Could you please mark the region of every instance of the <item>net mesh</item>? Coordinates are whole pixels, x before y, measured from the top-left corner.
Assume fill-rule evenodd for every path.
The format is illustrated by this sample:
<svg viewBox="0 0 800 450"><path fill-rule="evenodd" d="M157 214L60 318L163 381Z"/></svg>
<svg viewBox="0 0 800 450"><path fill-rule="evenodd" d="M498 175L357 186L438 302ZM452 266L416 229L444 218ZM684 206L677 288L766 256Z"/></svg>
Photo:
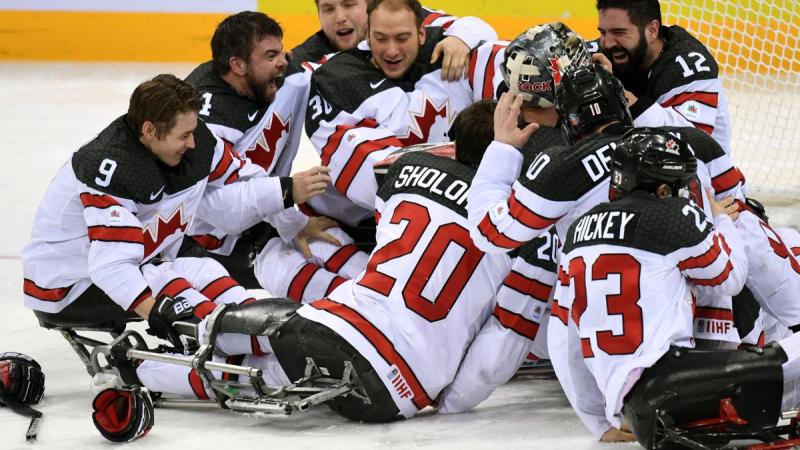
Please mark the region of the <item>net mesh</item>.
<svg viewBox="0 0 800 450"><path fill-rule="evenodd" d="M730 113L733 121L732 148L734 161L743 171L747 180L748 194L771 203L800 203L800 2L795 0L661 0L663 23L682 25L707 46L719 64L724 88L730 104Z"/></svg>

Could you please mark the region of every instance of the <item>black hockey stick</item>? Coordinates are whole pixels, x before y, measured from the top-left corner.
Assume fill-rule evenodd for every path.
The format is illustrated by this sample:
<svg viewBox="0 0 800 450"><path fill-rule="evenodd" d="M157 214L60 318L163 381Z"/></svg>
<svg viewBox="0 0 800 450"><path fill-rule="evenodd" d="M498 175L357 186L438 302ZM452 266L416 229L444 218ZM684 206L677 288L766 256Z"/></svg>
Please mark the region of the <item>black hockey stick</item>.
<svg viewBox="0 0 800 450"><path fill-rule="evenodd" d="M16 413L31 418L29 426L26 433L26 440L29 442L36 440L43 416L41 412L36 410L28 405L8 396L0 394L0 406L7 406Z"/></svg>

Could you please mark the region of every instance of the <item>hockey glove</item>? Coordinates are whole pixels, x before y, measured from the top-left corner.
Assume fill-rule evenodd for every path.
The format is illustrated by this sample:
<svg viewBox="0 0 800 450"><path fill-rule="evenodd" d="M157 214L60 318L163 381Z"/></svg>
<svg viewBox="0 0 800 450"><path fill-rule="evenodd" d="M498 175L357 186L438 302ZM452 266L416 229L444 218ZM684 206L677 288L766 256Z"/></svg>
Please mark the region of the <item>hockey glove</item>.
<svg viewBox="0 0 800 450"><path fill-rule="evenodd" d="M7 352L0 355L0 397L7 398L11 398L23 404L37 404L43 398L45 376L41 369L41 367L32 357L16 352Z"/></svg>
<svg viewBox="0 0 800 450"><path fill-rule="evenodd" d="M145 435L152 427L154 423L154 407L147 389L137 386L126 386L119 388L111 388L101 391L95 398L93 402L93 422L102 435L108 440L119 443L126 443Z"/></svg>
<svg viewBox="0 0 800 450"><path fill-rule="evenodd" d="M198 322L194 316L194 307L187 302L183 297L172 298L168 296L161 296L155 302L148 319L149 327L148 332L152 335L169 341L177 347L181 347L179 333L174 329L173 324L177 321Z"/></svg>

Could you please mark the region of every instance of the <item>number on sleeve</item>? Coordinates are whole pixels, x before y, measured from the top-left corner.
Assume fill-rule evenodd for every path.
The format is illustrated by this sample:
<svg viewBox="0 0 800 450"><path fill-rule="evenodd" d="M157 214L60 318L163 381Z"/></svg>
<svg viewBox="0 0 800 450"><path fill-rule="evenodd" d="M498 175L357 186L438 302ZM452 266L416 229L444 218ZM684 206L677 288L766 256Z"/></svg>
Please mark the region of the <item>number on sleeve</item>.
<svg viewBox="0 0 800 450"><path fill-rule="evenodd" d="M210 114L212 93L206 92L201 95L204 101L204 102L200 111L199 112L200 115L208 116Z"/></svg>
<svg viewBox="0 0 800 450"><path fill-rule="evenodd" d="M694 57L694 70L692 70L686 60L680 55L675 58L676 62L681 65L683 71L682 75L686 78L690 77L700 72L707 72L711 70L708 66L703 64L707 61L706 60L705 56L697 52L692 52L687 55L690 59Z"/></svg>
<svg viewBox="0 0 800 450"><path fill-rule="evenodd" d="M111 179L116 168L118 164L113 160L105 158L101 163L98 170L100 174L104 175L104 178L96 177L94 182L98 185L102 187L106 187L110 185Z"/></svg>
<svg viewBox="0 0 800 450"><path fill-rule="evenodd" d="M530 180L534 180L549 163L551 160L550 156L546 154L540 153L534 160L530 165L526 173L526 177Z"/></svg>
<svg viewBox="0 0 800 450"><path fill-rule="evenodd" d="M695 225L700 232L704 232L709 224L708 218L703 215L697 208L691 205L685 205L682 210L683 215L688 216L694 216Z"/></svg>

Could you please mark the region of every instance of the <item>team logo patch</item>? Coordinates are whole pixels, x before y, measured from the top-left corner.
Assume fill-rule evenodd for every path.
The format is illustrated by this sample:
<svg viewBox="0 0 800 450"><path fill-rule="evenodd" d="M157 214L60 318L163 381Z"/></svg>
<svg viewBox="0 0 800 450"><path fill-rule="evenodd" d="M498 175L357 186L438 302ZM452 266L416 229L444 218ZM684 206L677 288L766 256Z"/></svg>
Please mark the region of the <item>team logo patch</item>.
<svg viewBox="0 0 800 450"><path fill-rule="evenodd" d="M490 215L492 220L496 222L497 221L505 217L508 213L508 208L506 204L500 204L489 210Z"/></svg>
<svg viewBox="0 0 800 450"><path fill-rule="evenodd" d="M118 225L122 223L122 215L119 206L114 206L109 209L108 225Z"/></svg>

